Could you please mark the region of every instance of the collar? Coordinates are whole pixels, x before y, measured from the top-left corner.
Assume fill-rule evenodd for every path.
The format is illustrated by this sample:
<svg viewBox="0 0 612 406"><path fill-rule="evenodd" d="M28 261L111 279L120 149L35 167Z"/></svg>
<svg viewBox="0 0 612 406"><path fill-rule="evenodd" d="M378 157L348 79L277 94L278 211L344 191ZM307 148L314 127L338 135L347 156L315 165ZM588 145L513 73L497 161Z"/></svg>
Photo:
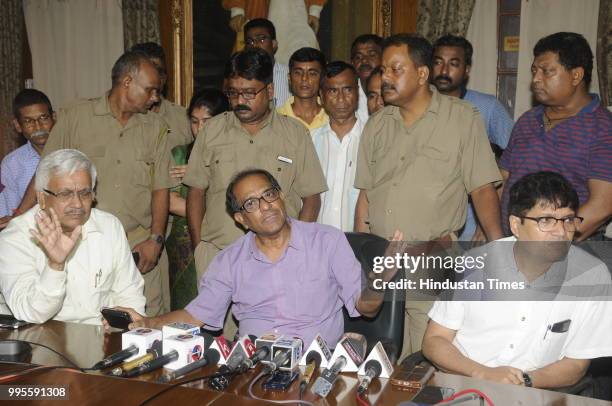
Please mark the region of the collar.
<svg viewBox="0 0 612 406"><path fill-rule="evenodd" d="M299 223L287 215L287 221L290 225L290 238L287 249L290 247L299 251L305 251L305 245L304 238L301 232ZM260 251L255 242L255 238L256 234L250 230L246 237L247 238L248 250L251 256L255 259L262 262L270 262L261 251ZM287 250L281 255L281 260L286 254Z"/></svg>
<svg viewBox="0 0 612 406"><path fill-rule="evenodd" d="M262 131L263 129L269 125L273 125L273 122L276 118L276 110L272 108L270 108L270 114L267 116L259 130L258 133ZM240 121L234 113L231 113L231 125L236 128L238 128L246 132Z"/></svg>
<svg viewBox="0 0 612 406"><path fill-rule="evenodd" d="M109 90L102 96L98 98L92 99L93 103L93 114L99 116L108 115L112 117L116 120L110 108L109 98L111 90ZM144 122L148 122L151 116L152 112L148 112L144 114L140 113L134 113L130 118L129 123L133 120L139 120Z"/></svg>
<svg viewBox="0 0 612 406"><path fill-rule="evenodd" d="M591 101L580 110L577 114L572 117L568 117L568 119L595 112L599 108L601 101L598 95L593 93L589 93L589 96L591 96ZM544 108L547 106L542 105L538 105L535 109L536 116L543 120L544 112Z"/></svg>
<svg viewBox="0 0 612 406"><path fill-rule="evenodd" d="M27 141L26 145L25 143L24 146L24 151L28 153L30 157L40 157L40 156L33 146L30 141Z"/></svg>
<svg viewBox="0 0 612 406"><path fill-rule="evenodd" d="M439 110L442 97L438 91L433 85L429 85L429 89L432 91L432 96L428 106L425 112L421 118L428 113L432 113L437 115ZM400 112L400 108L397 106L386 106L382 109L384 114L392 115L396 119L403 122L403 119Z"/></svg>

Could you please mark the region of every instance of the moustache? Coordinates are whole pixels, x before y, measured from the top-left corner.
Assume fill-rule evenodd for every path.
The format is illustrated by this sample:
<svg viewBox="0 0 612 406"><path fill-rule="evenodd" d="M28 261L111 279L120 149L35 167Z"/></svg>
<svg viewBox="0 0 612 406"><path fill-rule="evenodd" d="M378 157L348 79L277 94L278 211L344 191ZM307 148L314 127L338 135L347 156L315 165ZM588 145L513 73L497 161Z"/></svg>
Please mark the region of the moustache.
<svg viewBox="0 0 612 406"><path fill-rule="evenodd" d="M85 210L83 209L69 209L64 211L64 214L70 216L76 215L81 216L85 214Z"/></svg>
<svg viewBox="0 0 612 406"><path fill-rule="evenodd" d="M443 75L439 75L435 77L434 80L435 81L445 80L449 82L452 82L452 79L450 77Z"/></svg>
<svg viewBox="0 0 612 406"><path fill-rule="evenodd" d="M365 63L361 65L360 65L358 70L361 72L362 71L373 70L373 67L369 64Z"/></svg>
<svg viewBox="0 0 612 406"><path fill-rule="evenodd" d="M381 87L382 92L383 91L388 90L395 90L395 87L392 85L388 83L383 83Z"/></svg>
<svg viewBox="0 0 612 406"><path fill-rule="evenodd" d="M251 111L250 107L246 105L240 104L238 105L236 105L233 109L233 111L237 112L238 111Z"/></svg>
<svg viewBox="0 0 612 406"><path fill-rule="evenodd" d="M50 134L46 131L42 130L38 130L31 134L31 138L41 137L45 137L49 135Z"/></svg>

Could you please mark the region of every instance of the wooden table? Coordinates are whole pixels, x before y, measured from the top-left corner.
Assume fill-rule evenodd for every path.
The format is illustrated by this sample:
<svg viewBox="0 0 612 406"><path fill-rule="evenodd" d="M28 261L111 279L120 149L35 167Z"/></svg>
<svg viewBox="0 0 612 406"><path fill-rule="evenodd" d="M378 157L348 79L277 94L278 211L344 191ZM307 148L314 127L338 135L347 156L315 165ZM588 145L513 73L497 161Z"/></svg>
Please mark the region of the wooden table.
<svg viewBox="0 0 612 406"><path fill-rule="evenodd" d="M9 384L69 385L70 400L20 401L14 403L18 405L42 404L47 405L136 405L165 388L166 385L153 382L162 374L158 371L137 378L127 379L107 376L97 372L85 374L67 370L51 370L24 376ZM44 344L65 355L82 368L88 368L106 356L121 349L121 332L105 334L102 327L50 321L44 324L28 326L14 331L0 330L0 339L18 339ZM460 390L470 388L478 389L487 394L496 405L528 406L533 405L557 405L580 406L612 405L608 402L543 390L496 383L437 372L427 384ZM151 405L263 405L272 403L251 399L248 395L248 386L259 373L261 368L256 368L243 375L234 378L225 392L211 391L202 381L175 388L153 401ZM322 400L307 390L304 399L319 405L354 405L358 379L355 373L345 373L340 376L329 396ZM375 379L367 392L370 403L380 405L394 405L411 399L414 394L393 390L387 380ZM33 346L32 357L27 361L41 365L69 365L65 360L45 348ZM298 384L294 383L288 392L265 392L258 383L254 388L255 395L268 399L282 400L298 398ZM213 374L216 370L216 365L191 373L188 378ZM14 365L0 364L0 376L18 367ZM480 405L477 400L463 405Z"/></svg>

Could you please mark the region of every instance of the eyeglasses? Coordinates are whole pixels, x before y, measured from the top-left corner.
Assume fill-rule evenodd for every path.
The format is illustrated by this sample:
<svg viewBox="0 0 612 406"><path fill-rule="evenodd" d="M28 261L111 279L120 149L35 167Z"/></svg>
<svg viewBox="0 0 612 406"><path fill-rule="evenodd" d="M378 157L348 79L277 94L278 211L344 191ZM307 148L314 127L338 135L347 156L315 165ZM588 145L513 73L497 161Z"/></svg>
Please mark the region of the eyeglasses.
<svg viewBox="0 0 612 406"><path fill-rule="evenodd" d="M42 114L38 118L32 119L34 118L25 118L21 120L21 125L25 127L30 127L28 128L34 127L37 123L42 126L43 125L48 124L52 119L51 115L49 114Z"/></svg>
<svg viewBox="0 0 612 406"><path fill-rule="evenodd" d="M549 216L541 217L537 217L519 216L520 218L527 219L531 220L536 222L540 231L545 232L549 232L553 230L556 226L559 221L563 222L564 229L569 232L573 232L576 231L578 226L582 223L584 219L583 217L573 216L566 217L561 219Z"/></svg>
<svg viewBox="0 0 612 406"><path fill-rule="evenodd" d="M263 192L261 197L257 198L251 198L246 200L240 208L242 210L248 213L252 213L258 210L260 206L260 202L262 199L268 203L272 203L278 200L280 196L280 192L277 188L273 187Z"/></svg>
<svg viewBox="0 0 612 406"><path fill-rule="evenodd" d="M229 89L225 92L226 96L231 99L236 99L240 96L247 100L254 100L257 95L258 94L266 88L266 84L261 89L256 91L254 90L249 89L245 90Z"/></svg>
<svg viewBox="0 0 612 406"><path fill-rule="evenodd" d="M253 38L247 38L245 41L245 45L250 46L254 46L257 44L262 44L267 40L271 39L271 37L265 35L261 35Z"/></svg>
<svg viewBox="0 0 612 406"><path fill-rule="evenodd" d="M61 203L66 203L70 201L75 197L78 197L82 201L87 201L92 199L94 195L93 189L87 188L76 191L68 190L61 191L56 193L51 191L47 189L43 189L44 192L58 199Z"/></svg>

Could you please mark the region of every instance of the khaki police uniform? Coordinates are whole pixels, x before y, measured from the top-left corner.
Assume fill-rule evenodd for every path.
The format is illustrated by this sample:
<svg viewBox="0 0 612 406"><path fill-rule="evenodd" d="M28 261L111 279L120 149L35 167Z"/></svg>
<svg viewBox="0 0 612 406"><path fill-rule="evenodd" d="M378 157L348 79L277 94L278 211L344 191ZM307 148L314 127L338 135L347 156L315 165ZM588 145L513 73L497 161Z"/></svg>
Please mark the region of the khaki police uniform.
<svg viewBox="0 0 612 406"><path fill-rule="evenodd" d="M58 120L51 132L43 153L43 157L56 150L68 148L76 149L86 154L95 165L97 170L96 203L97 208L111 213L119 218L126 232L131 247L147 239L150 235L152 217L151 210L151 190L167 189L176 185L169 175L171 158L166 126L156 113L134 114L124 128L113 116L109 106L108 93L102 97L78 102L70 107L59 112ZM164 250L156 267L143 276L145 280L146 312L150 316L166 313L170 308L167 257Z"/></svg>
<svg viewBox="0 0 612 406"><path fill-rule="evenodd" d="M189 118L187 115L187 110L183 107L172 102L162 97L158 113L167 126L170 151L174 146L190 144L193 140Z"/></svg>
<svg viewBox="0 0 612 406"><path fill-rule="evenodd" d="M447 239L465 223L468 194L485 184L502 181L489 143L483 121L477 109L469 103L457 98L442 95L431 85L433 96L426 111L411 127L406 127L398 107L387 106L370 117L364 129L359 150L355 186L366 191L369 204L368 220L371 232L389 239L397 228L402 231L406 241L429 241L441 238ZM431 302L416 301L407 299L407 316L403 355L420 350L422 338L427 324L427 312L431 306Z"/></svg>
<svg viewBox="0 0 612 406"><path fill-rule="evenodd" d="M272 110L257 134L253 136L244 129L236 116L231 112L225 112L207 121L196 139L183 183L189 186L205 190L205 205L206 209L201 228L201 242L196 249L194 254L199 281L216 254L244 234L244 230L237 225L226 209L226 189L233 175L242 170L249 168L258 168L267 170L277 179L285 196L285 207L289 216L297 218L301 207L301 199L327 191L327 185L308 130L296 120L279 114ZM233 326L228 326L226 321L225 333L226 337L231 336Z"/></svg>

